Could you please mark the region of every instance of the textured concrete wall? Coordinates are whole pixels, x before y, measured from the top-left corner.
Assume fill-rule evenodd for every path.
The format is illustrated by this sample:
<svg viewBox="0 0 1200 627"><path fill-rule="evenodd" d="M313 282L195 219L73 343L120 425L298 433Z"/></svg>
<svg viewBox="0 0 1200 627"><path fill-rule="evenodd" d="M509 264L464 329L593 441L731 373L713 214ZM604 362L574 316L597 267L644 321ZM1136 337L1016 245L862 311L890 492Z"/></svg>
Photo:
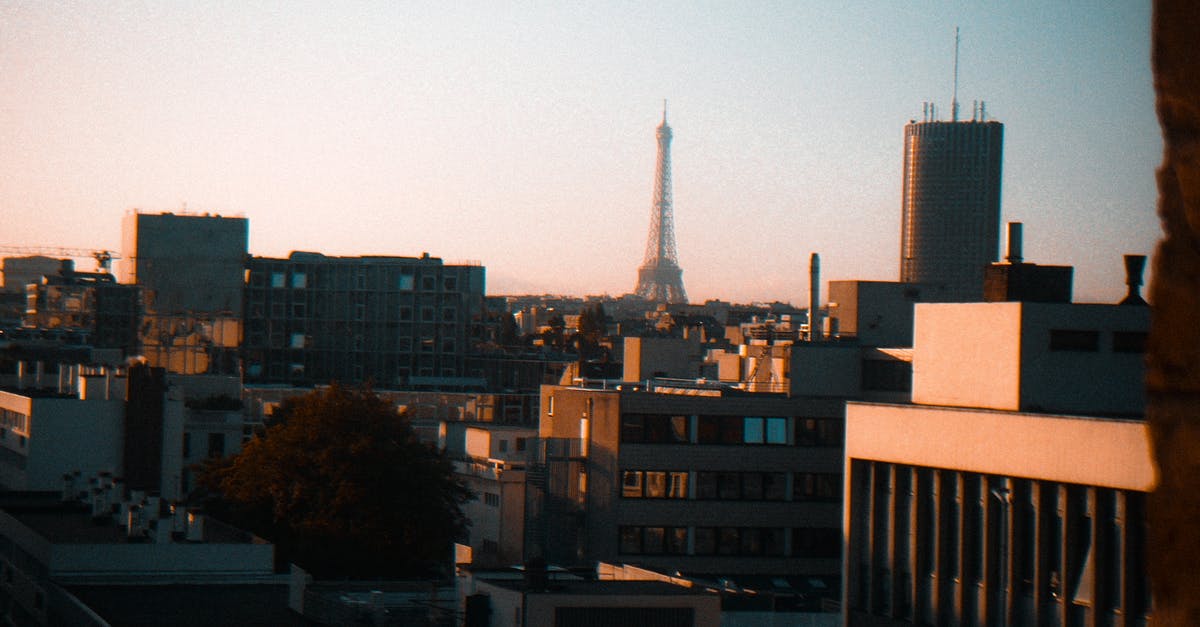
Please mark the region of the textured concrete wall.
<svg viewBox="0 0 1200 627"><path fill-rule="evenodd" d="M1163 164L1158 172L1159 212L1166 235L1155 253L1154 278L1150 293L1154 317L1148 348L1147 363L1148 413L1161 480L1149 503L1150 535L1149 567L1155 599L1155 623L1162 625L1200 625L1200 492L1196 488L1196 478L1200 476L1200 253L1200 46L1200 12L1193 0L1156 0L1154 6L1152 56L1158 111L1165 144Z"/></svg>

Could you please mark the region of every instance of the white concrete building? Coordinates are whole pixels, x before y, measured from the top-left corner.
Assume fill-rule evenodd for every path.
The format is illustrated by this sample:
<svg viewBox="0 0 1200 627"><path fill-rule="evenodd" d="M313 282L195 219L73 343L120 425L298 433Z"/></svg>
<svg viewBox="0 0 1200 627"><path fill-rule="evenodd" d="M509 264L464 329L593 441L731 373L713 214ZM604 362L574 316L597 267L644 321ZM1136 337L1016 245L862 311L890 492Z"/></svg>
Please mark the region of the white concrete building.
<svg viewBox="0 0 1200 627"><path fill-rule="evenodd" d="M844 610L848 624L897 625L922 624L984 625L1146 624L1151 608L1145 570L1145 500L1156 481L1147 426L1142 419L1142 354L1150 313L1145 306L1009 303L917 305L913 354L912 404L849 402L846 409Z"/></svg>

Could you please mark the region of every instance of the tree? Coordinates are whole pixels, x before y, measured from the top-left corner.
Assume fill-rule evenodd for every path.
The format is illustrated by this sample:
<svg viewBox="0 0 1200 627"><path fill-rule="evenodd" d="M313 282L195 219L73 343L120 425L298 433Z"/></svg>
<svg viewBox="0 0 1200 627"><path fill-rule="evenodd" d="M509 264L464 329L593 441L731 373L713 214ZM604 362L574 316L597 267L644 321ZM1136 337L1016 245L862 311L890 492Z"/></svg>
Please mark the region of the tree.
<svg viewBox="0 0 1200 627"><path fill-rule="evenodd" d="M336 386L285 401L264 433L247 443L240 454L202 468L198 483L211 494L207 505L213 513L273 541L283 561L293 561L321 577L397 577L427 574L450 557L451 543L464 532L467 523L459 508L471 495L464 485L455 479L448 461L431 447L418 440L406 416L368 389Z"/></svg>

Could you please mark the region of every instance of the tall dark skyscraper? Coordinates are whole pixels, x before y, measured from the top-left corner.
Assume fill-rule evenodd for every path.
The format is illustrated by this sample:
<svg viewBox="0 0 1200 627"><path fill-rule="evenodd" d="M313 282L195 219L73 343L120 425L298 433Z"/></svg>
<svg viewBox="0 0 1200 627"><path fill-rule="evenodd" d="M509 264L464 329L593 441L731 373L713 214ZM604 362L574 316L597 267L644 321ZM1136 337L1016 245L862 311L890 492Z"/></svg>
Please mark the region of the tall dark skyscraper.
<svg viewBox="0 0 1200 627"><path fill-rule="evenodd" d="M900 280L943 286L945 298L961 301L982 301L984 268L999 258L999 244L1003 124L987 120L981 103L969 121L958 121L955 102L951 121L937 121L931 106L926 107L925 120L905 125Z"/></svg>
<svg viewBox="0 0 1200 627"><path fill-rule="evenodd" d="M669 303L686 303L687 299L682 280L682 271L678 264L673 224L670 144L673 134L667 123L665 105L663 120L657 129L658 153L651 222L643 263L638 272L638 282L634 293L648 300Z"/></svg>

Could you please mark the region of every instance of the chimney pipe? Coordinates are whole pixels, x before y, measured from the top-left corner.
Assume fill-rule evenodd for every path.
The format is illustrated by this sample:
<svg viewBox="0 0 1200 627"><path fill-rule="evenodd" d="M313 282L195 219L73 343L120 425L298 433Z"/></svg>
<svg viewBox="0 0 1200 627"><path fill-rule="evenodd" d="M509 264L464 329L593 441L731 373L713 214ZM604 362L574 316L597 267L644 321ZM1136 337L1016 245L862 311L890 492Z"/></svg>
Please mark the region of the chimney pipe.
<svg viewBox="0 0 1200 627"><path fill-rule="evenodd" d="M1023 227L1022 222L1008 222L1008 253L1005 261L1011 264L1017 264L1022 263Z"/></svg>
<svg viewBox="0 0 1200 627"><path fill-rule="evenodd" d="M1118 304L1123 305L1146 306L1149 304L1140 296L1140 288L1142 284L1142 279L1146 258L1144 255L1124 255L1124 260L1126 271L1126 283L1128 287L1128 291L1126 297Z"/></svg>
<svg viewBox="0 0 1200 627"><path fill-rule="evenodd" d="M809 328L809 337L810 341L822 341L822 335L819 309L820 291L820 261L819 254L813 252L810 258L810 299L808 316Z"/></svg>

